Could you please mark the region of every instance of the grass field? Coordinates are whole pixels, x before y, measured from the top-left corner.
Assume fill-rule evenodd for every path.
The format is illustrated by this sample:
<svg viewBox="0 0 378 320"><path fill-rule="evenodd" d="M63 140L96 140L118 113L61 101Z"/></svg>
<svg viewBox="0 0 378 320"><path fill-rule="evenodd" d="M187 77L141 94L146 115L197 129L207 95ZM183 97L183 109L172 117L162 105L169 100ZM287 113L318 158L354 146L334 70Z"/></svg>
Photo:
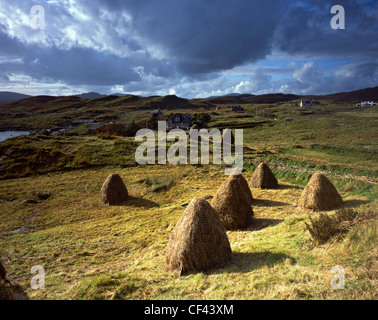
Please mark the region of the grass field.
<svg viewBox="0 0 378 320"><path fill-rule="evenodd" d="M0 182L0 256L11 280L20 284L32 299L377 299L377 213L378 151L377 108L359 111L342 109L336 113L326 114L321 110L315 114L291 114L280 106L274 106L276 113L287 113L291 120L271 120L244 130L244 176L249 180L259 161L267 161L279 180L280 188L273 190L253 190L255 223L247 229L227 232L233 253L233 262L225 267L183 276L165 269L164 253L171 231L184 210L180 205L196 197L214 195L225 178L223 166L161 166L136 166L134 158L135 143L132 138L64 137L31 136L14 138L0 144L1 157L0 171L3 178ZM312 217L317 217L320 213L298 207L297 202L304 186L314 171L323 171L335 185L342 196L346 207L356 209L362 217L348 232L320 246L315 246L305 224ZM121 206L109 206L101 203L99 192L104 181L110 173L120 173L132 198ZM43 266L46 273L46 290L35 290L30 289L31 268L34 264ZM339 265L345 269L345 290L331 289L331 267ZM231 117L225 120L228 125L259 121L254 119ZM212 118L214 127L222 121L221 112ZM35 165L52 159L46 166Z"/></svg>

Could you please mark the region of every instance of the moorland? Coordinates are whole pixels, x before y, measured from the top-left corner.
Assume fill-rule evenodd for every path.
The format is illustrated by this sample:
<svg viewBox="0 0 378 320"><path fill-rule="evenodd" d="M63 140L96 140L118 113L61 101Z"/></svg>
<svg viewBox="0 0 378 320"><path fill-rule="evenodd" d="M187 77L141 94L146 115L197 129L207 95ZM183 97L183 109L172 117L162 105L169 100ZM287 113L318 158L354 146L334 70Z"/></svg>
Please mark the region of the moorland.
<svg viewBox="0 0 378 320"><path fill-rule="evenodd" d="M9 281L19 283L31 299L376 299L377 251L378 116L378 107L356 107L354 103L375 94L369 91L313 98L315 103L313 107L299 107L301 97L292 95L240 96L190 100L172 96L160 97L108 96L92 99L73 97L33 97L0 106L0 126L2 130L31 130L32 134L9 139L0 143L0 258L7 270ZM233 253L233 263L220 268L181 276L165 269L165 250L172 230L185 208L179 205L196 197L213 196L226 178L223 165L137 165L134 155L138 144L132 135L142 126L153 128L157 120L166 120L171 113L188 113L204 128L242 128L244 132L244 175L248 181L261 160L268 164L279 181L279 188L269 190L251 189L255 200L252 205L255 215L253 225L247 229L226 231ZM314 172L324 172L343 197L345 208L356 211L356 218L348 228L320 245L316 244L305 225L322 213L299 207L297 203L303 189ZM102 204L99 193L103 182L111 173L119 173L127 187L131 199L121 205L113 206ZM107 127L103 130L91 131L91 122L69 127L66 122L89 119L102 124L127 123L132 130L120 134ZM31 269L35 265L43 265L46 273L46 290L30 289ZM331 267L341 265L345 271L345 290L331 289ZM232 112L232 105L242 105L245 112ZM162 115L151 116L151 109L162 109ZM332 217L338 210L325 212Z"/></svg>

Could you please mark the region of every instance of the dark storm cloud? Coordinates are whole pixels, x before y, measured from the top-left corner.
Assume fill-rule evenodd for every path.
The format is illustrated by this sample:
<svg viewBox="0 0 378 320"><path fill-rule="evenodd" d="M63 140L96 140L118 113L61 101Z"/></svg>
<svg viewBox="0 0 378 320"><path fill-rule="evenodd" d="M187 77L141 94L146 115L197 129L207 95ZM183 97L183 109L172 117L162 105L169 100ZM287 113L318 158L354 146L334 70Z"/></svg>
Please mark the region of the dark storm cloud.
<svg viewBox="0 0 378 320"><path fill-rule="evenodd" d="M20 73L41 82L59 82L67 85L106 86L110 87L117 85L127 90L150 92L176 86L189 92L191 83L196 91L207 81L215 84L222 74L236 67L250 66L270 55L287 55L294 61L309 61L313 64L298 64L289 82L275 79L267 72L260 76L257 71L246 75L243 82L230 84L231 88L243 88L247 90L263 90L262 85L270 89L279 88L283 85L298 92L313 90L321 92L331 87L326 82L331 79L348 88L353 86L351 78L363 74L365 80L354 81L360 85L376 83L378 42L377 37L378 24L377 20L378 8L377 1L361 0L315 0L297 1L275 0L258 1L244 0L144 0L134 1L114 0L40 1L46 10L46 31L32 30L26 20L30 18L30 8L37 2L26 0L21 3L9 0L0 0L0 79L8 79L11 74ZM330 26L331 15L330 10L333 4L343 4L346 14L346 30L333 30ZM349 59L351 63L326 71L320 67L317 61ZM310 72L317 81L311 81ZM23 19L17 16L23 12Z"/></svg>
<svg viewBox="0 0 378 320"><path fill-rule="evenodd" d="M205 73L227 69L246 62L259 60L271 51L271 40L279 14L279 1L275 0L262 1L238 1L220 0L216 1L204 0L183 0L179 1L171 0L169 1L137 1L129 2L122 6L133 16L133 26L142 37L162 47L178 66L179 70L187 74Z"/></svg>
<svg viewBox="0 0 378 320"><path fill-rule="evenodd" d="M286 9L283 13L274 38L274 47L281 51L292 54L301 54L310 58L335 58L358 57L368 57L374 59L377 57L378 47L378 21L377 17L378 1L350 0L340 0L334 1L316 0L309 0L307 1L300 1L296 5L288 4ZM345 30L333 30L330 25L330 21L334 15L329 12L333 5L342 5L345 10Z"/></svg>
<svg viewBox="0 0 378 320"><path fill-rule="evenodd" d="M102 54L90 49L82 48L73 48L69 50L63 50L55 47L45 48L41 48L35 45L27 46L13 39L9 39L6 35L0 33L0 42L6 49L2 50L2 54L7 53L11 53L11 60L0 63L0 71L7 73L25 73L31 77L37 79L41 79L61 81L71 85L87 84L90 85L111 85L133 81L140 80L139 75L129 67L128 59L123 59L112 55Z"/></svg>

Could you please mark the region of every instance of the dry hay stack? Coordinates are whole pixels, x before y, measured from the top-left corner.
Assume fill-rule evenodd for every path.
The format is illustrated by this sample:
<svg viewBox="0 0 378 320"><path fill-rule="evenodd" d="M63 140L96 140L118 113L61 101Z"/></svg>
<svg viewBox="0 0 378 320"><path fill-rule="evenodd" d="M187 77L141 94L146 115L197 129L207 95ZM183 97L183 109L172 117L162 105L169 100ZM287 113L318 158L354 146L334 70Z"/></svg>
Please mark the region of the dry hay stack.
<svg viewBox="0 0 378 320"><path fill-rule="evenodd" d="M222 141L224 141L225 137L227 137L229 135L231 136L231 140L230 140L232 145L235 144L235 138L231 129L228 128L224 130L222 136Z"/></svg>
<svg viewBox="0 0 378 320"><path fill-rule="evenodd" d="M113 205L122 203L128 199L128 192L121 178L118 174L111 174L106 180L103 185L101 190L101 194L102 202L104 203L108 203L109 205Z"/></svg>
<svg viewBox="0 0 378 320"><path fill-rule="evenodd" d="M0 278L5 279L6 275L6 271L2 264L1 263L0 261Z"/></svg>
<svg viewBox="0 0 378 320"><path fill-rule="evenodd" d="M3 300L28 300L29 298L25 292L21 287L20 285L12 283L10 283L10 281L6 279L6 271L0 261L0 301Z"/></svg>
<svg viewBox="0 0 378 320"><path fill-rule="evenodd" d="M278 186L278 182L274 175L266 163L260 163L260 164L255 171L251 179L251 184L253 188L270 189L279 187Z"/></svg>
<svg viewBox="0 0 378 320"><path fill-rule="evenodd" d="M12 291L11 284L6 279L6 273L5 269L1 263L0 261L0 300L14 300L14 296Z"/></svg>
<svg viewBox="0 0 378 320"><path fill-rule="evenodd" d="M340 195L334 186L325 176L320 173L316 173L312 175L310 180L304 189L298 202L299 206L310 209L317 210L331 210L339 207L343 205L343 201Z"/></svg>
<svg viewBox="0 0 378 320"><path fill-rule="evenodd" d="M168 268L173 270L178 269L182 274L193 271L202 271L229 263L232 259L232 253L225 229L217 213L206 200L199 198L195 198L190 203L183 213L172 231L168 245L166 249L166 261Z"/></svg>
<svg viewBox="0 0 378 320"><path fill-rule="evenodd" d="M252 205L253 201L253 196L248 184L247 180L244 178L242 174L240 174L231 176L230 177L229 179L237 179L239 182L248 200Z"/></svg>
<svg viewBox="0 0 378 320"><path fill-rule="evenodd" d="M211 203L213 207L218 213L222 222L227 230L233 230L241 228L245 228L251 225L253 221L253 216L254 214L250 202L240 182L240 177L230 176L220 187L217 192Z"/></svg>
<svg viewBox="0 0 378 320"><path fill-rule="evenodd" d="M14 300L14 297L10 283L8 282L4 279L0 278L0 300Z"/></svg>

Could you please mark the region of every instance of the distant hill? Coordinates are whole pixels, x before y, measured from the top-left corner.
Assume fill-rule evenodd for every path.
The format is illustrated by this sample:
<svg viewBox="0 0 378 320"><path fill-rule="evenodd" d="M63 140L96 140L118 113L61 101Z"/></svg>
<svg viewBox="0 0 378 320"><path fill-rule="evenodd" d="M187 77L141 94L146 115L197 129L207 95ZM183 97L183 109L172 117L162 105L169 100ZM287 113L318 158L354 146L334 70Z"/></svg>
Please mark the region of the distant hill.
<svg viewBox="0 0 378 320"><path fill-rule="evenodd" d="M373 87L349 92L345 92L326 95L313 95L303 96L291 94L276 93L274 94L252 95L253 94L230 95L219 97L200 99L187 99L181 98L175 95L143 97L134 95L123 95L119 94L107 95L101 95L95 92L87 93L75 96L30 96L8 92L0 92L0 101L11 101L0 106L0 110L11 110L18 113L31 112L62 112L69 109L74 110L81 109L82 117L87 117L95 113L113 108L140 110L150 110L159 108L163 110L183 109L215 108L215 106L224 104L228 105L257 104L271 104L303 99L325 100L334 103L343 103L354 104L358 102L369 100L378 101L378 87Z"/></svg>
<svg viewBox="0 0 378 320"><path fill-rule="evenodd" d="M98 98L106 95L102 94L101 94L94 92L89 92L87 93L83 93L79 95L74 95L77 97L84 99L93 99Z"/></svg>
<svg viewBox="0 0 378 320"><path fill-rule="evenodd" d="M245 98L242 100L246 102L244 103L268 103L285 102L294 100L299 98L299 96L298 95L290 94L277 93L275 94L266 94Z"/></svg>
<svg viewBox="0 0 378 320"><path fill-rule="evenodd" d="M159 108L164 110L183 109L214 108L216 106L204 101L184 99L174 95L160 96L143 97L132 95L92 95L96 98L88 99L89 95L84 94L77 96L39 96L31 97L17 101L11 102L0 106L0 110L16 112L18 113L39 112L47 113L50 112L60 112L80 109L80 113L82 117L89 117L99 113L108 112L107 109L111 113L110 109L114 108L134 110L150 110Z"/></svg>
<svg viewBox="0 0 378 320"><path fill-rule="evenodd" d="M117 93L113 93L109 95L102 94L95 92L87 92L89 93L84 93L74 96L84 99L94 99L106 96L116 96L121 97L119 96L123 96L126 94Z"/></svg>
<svg viewBox="0 0 378 320"><path fill-rule="evenodd" d="M337 102L344 102L355 103L368 100L371 101L378 101L378 85L377 87L367 88L359 90L348 92L337 93L333 94L318 96L310 96L315 100L331 100Z"/></svg>
<svg viewBox="0 0 378 320"><path fill-rule="evenodd" d="M56 109L68 107L79 107L84 105L85 100L75 96L49 96L44 95L40 96L30 97L16 101L1 105L0 110L11 110L19 112L43 111L47 112L53 110L51 109Z"/></svg>
<svg viewBox="0 0 378 320"><path fill-rule="evenodd" d="M245 94L235 93L231 93L229 94L218 96L211 96L206 99L210 99L219 98L230 97L235 97L250 96L254 96L251 94Z"/></svg>
<svg viewBox="0 0 378 320"><path fill-rule="evenodd" d="M0 92L0 105L16 101L27 98L32 97L29 95L22 94L11 92Z"/></svg>
<svg viewBox="0 0 378 320"><path fill-rule="evenodd" d="M378 101L378 87L374 87L348 92L344 92L325 95L299 95L291 94L275 93L259 95L253 95L247 94L239 95L233 94L224 96L216 97L212 97L198 100L207 102L213 104L232 104L239 105L237 104L260 103L269 103L286 102L294 100L302 99L327 100L331 101L335 103L355 103L368 100L374 101Z"/></svg>
<svg viewBox="0 0 378 320"><path fill-rule="evenodd" d="M204 99L202 100L212 104L236 104L234 105L253 103L269 103L284 102L294 100L300 97L292 94L286 94L278 93L276 94L253 95L251 94L233 95L229 95L218 97Z"/></svg>

